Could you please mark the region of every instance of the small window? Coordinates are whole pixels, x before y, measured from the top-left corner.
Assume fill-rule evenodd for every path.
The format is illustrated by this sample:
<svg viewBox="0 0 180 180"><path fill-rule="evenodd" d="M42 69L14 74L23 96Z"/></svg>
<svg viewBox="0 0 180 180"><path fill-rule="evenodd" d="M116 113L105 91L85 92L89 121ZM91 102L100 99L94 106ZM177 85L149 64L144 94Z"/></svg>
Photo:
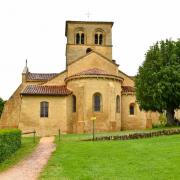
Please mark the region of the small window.
<svg viewBox="0 0 180 180"><path fill-rule="evenodd" d="M116 97L116 113L120 113L120 96L118 94Z"/></svg>
<svg viewBox="0 0 180 180"><path fill-rule="evenodd" d="M101 33L99 36L99 45L102 45L103 41L103 35Z"/></svg>
<svg viewBox="0 0 180 180"><path fill-rule="evenodd" d="M86 54L92 51L92 49L91 48L87 48L86 53Z"/></svg>
<svg viewBox="0 0 180 180"><path fill-rule="evenodd" d="M75 112L76 112L76 96L74 94L72 97L72 111Z"/></svg>
<svg viewBox="0 0 180 180"><path fill-rule="evenodd" d="M81 44L84 44L84 33L82 33L81 36Z"/></svg>
<svg viewBox="0 0 180 180"><path fill-rule="evenodd" d="M98 44L98 34L95 34L95 44Z"/></svg>
<svg viewBox="0 0 180 180"><path fill-rule="evenodd" d="M48 115L49 103L44 101L42 102L40 102L40 117L48 117Z"/></svg>
<svg viewBox="0 0 180 180"><path fill-rule="evenodd" d="M85 44L85 34L83 30L77 30L75 34L75 43L78 44Z"/></svg>
<svg viewBox="0 0 180 180"><path fill-rule="evenodd" d="M134 115L135 113L135 107L134 109L135 105L133 103L131 105L130 103L129 110L130 115Z"/></svg>
<svg viewBox="0 0 180 180"><path fill-rule="evenodd" d="M76 44L80 44L80 34L78 32L76 35Z"/></svg>
<svg viewBox="0 0 180 180"><path fill-rule="evenodd" d="M93 96L93 110L96 112L100 112L101 110L101 100L102 102L101 98L101 94L99 93L95 93Z"/></svg>
<svg viewBox="0 0 180 180"><path fill-rule="evenodd" d="M102 30L98 30L95 32L94 39L94 44L99 45L103 45L104 41L104 34Z"/></svg>

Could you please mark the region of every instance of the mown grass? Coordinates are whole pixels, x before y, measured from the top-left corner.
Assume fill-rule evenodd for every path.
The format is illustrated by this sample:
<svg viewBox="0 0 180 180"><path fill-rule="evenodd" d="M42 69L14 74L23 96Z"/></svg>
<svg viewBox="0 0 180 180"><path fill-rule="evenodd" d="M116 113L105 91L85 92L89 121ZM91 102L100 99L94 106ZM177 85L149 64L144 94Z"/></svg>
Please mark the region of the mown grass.
<svg viewBox="0 0 180 180"><path fill-rule="evenodd" d="M95 142L79 141L90 136L91 135L64 135L60 141L56 140L57 146L57 150L53 154L47 165L41 175L40 179L57 180L114 180L153 180L180 179L179 166L180 168L180 135L165 136L146 139L131 140L123 141L107 141Z"/></svg>
<svg viewBox="0 0 180 180"><path fill-rule="evenodd" d="M4 161L0 163L0 172L4 171L13 166L22 160L34 150L39 141L39 138L37 138L35 143L33 142L33 138L31 137L22 137L22 144L20 148L7 159Z"/></svg>

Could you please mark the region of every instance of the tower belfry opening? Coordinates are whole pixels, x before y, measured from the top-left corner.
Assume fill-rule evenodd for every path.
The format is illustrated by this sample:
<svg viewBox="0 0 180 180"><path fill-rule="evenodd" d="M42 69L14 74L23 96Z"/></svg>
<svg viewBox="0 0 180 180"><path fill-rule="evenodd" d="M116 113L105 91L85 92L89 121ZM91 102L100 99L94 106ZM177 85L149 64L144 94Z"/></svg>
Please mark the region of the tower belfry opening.
<svg viewBox="0 0 180 180"><path fill-rule="evenodd" d="M88 50L87 49L89 48L101 54L111 61L112 61L112 30L113 22L109 22L89 21L66 21L66 32L65 34L67 39L66 50L66 65L70 64L86 54Z"/></svg>

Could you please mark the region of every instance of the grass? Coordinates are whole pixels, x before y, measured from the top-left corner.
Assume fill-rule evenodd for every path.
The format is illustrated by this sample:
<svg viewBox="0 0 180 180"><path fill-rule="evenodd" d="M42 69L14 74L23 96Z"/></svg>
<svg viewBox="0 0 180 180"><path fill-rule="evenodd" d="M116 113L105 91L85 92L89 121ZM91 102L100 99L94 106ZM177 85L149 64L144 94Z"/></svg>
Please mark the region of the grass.
<svg viewBox="0 0 180 180"><path fill-rule="evenodd" d="M131 140L125 141L103 141L99 142L83 141L78 140L83 139L88 137L91 135L64 135L60 141L56 140L57 146L57 150L53 154L47 165L41 175L40 179L47 180L60 180L116 180L153 180L180 179L179 166L180 168L180 135L165 136L146 139Z"/></svg>
<svg viewBox="0 0 180 180"><path fill-rule="evenodd" d="M13 166L19 162L32 152L35 148L38 142L38 141L37 139L35 143L33 143L33 138L31 137L22 137L22 144L20 149L19 149L7 159L4 161L0 163L0 172L4 171Z"/></svg>

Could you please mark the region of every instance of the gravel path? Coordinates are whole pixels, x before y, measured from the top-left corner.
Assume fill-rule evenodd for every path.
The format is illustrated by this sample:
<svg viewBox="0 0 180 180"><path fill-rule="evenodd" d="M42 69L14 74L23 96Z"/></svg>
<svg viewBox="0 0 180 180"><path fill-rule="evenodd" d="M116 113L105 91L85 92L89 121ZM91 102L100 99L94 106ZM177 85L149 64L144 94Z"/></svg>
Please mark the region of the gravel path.
<svg viewBox="0 0 180 180"><path fill-rule="evenodd" d="M31 155L21 162L10 169L0 174L0 180L36 180L39 174L42 169L46 164L52 153L55 150L54 137L42 137L39 144L35 150Z"/></svg>

